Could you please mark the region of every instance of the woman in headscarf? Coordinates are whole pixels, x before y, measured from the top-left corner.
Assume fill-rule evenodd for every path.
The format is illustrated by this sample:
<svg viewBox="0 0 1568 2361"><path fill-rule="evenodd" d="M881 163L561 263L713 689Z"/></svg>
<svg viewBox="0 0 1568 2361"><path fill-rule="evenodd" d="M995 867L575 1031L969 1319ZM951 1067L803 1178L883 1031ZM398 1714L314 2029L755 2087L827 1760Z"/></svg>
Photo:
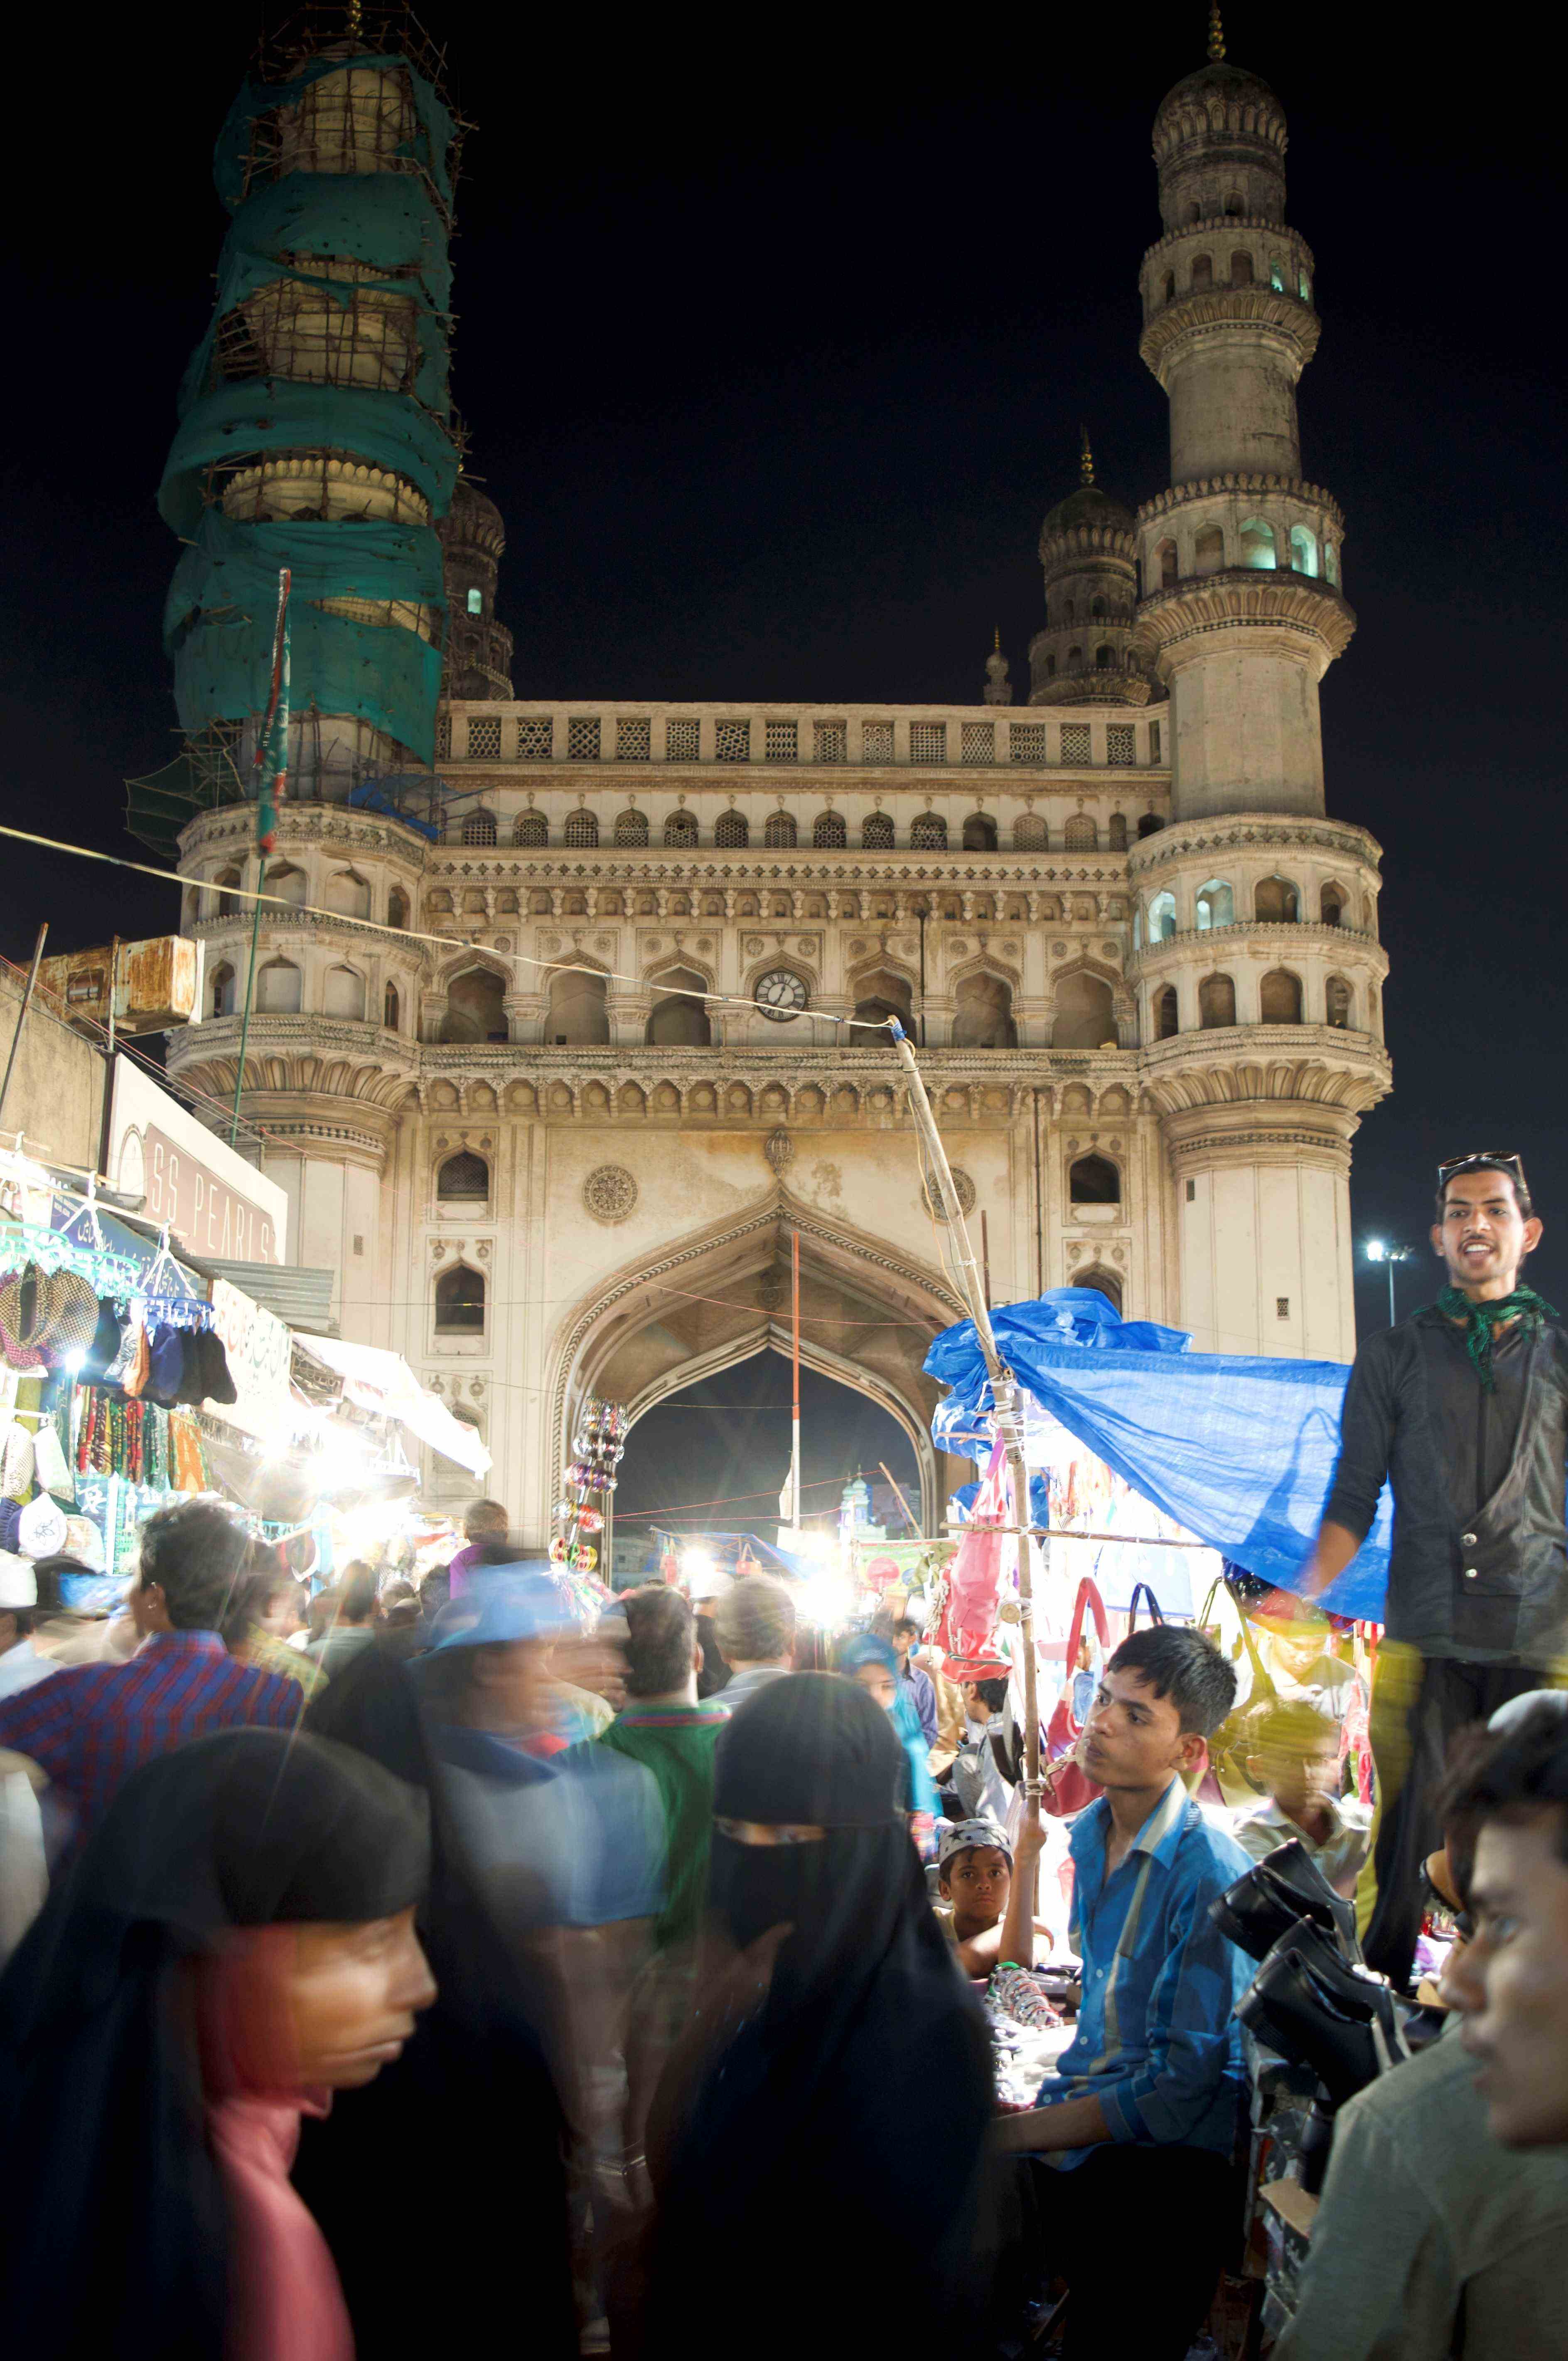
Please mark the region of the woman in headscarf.
<svg viewBox="0 0 1568 2361"><path fill-rule="evenodd" d="M860 1684L890 1718L907 1758L908 1778L905 1808L924 1824L921 1831L922 1850L929 1853L929 1831L939 1804L928 1766L929 1744L922 1730L906 1683L900 1679L898 1656L891 1642L873 1632L861 1632L845 1641L839 1653L839 1671Z"/></svg>
<svg viewBox="0 0 1568 2361"><path fill-rule="evenodd" d="M982 2147L992 2096L985 2023L933 1917L904 1812L904 1752L886 1715L855 1682L806 1673L766 1686L743 1703L718 1745L710 1900L716 1935L734 1955L725 1985L664 2078L649 2149L659 2207L653 2235L646 2351L650 2361L671 2361L700 2334L744 2335L754 2322L780 2351L816 2350L829 2318L834 2346L848 2352L962 2354L980 2338L989 2266L981 2228Z"/></svg>
<svg viewBox="0 0 1568 2361"><path fill-rule="evenodd" d="M126 1782L0 1981L0 2235L9 2349L61 2361L102 2361L106 2355L189 2361L354 2361L355 2336L329 2245L289 2179L302 2113L325 2114L334 2092L366 2085L397 2056L435 1992L412 1922L430 1869L423 1800L371 1763L321 1741L249 1727L210 1735L147 1765Z"/></svg>

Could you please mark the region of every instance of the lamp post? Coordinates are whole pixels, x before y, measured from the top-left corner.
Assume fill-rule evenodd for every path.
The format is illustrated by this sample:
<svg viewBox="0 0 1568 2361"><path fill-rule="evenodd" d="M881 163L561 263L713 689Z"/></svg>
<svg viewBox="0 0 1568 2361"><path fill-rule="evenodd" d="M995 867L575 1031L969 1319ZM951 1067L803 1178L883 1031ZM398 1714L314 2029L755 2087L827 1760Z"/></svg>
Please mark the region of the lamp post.
<svg viewBox="0 0 1568 2361"><path fill-rule="evenodd" d="M1414 1250L1407 1246L1396 1246L1379 1239L1370 1239L1365 1243L1364 1252L1368 1261L1387 1265L1389 1326L1396 1323L1395 1286L1395 1264L1412 1258Z"/></svg>

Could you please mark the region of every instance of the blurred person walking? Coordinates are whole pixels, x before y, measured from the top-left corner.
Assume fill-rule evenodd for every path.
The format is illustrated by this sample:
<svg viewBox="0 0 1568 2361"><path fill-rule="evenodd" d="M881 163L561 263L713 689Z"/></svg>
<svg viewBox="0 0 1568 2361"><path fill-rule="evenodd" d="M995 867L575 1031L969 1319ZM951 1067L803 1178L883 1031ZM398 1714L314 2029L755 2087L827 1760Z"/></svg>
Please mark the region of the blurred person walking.
<svg viewBox="0 0 1568 2361"><path fill-rule="evenodd" d="M873 1632L862 1632L847 1639L839 1651L839 1672L860 1686L890 1718L905 1752L907 1768L905 1807L922 1827L922 1838L929 1840L931 1826L938 1810L938 1801L928 1768L929 1746L905 1685L898 1679L897 1657L891 1642ZM923 1840L922 1850L930 1849Z"/></svg>
<svg viewBox="0 0 1568 2361"><path fill-rule="evenodd" d="M0 2238L11 2349L60 2361L354 2361L356 2333L327 2242L289 2180L302 2116L368 2082L397 2056L434 1990L412 1923L430 1867L427 1816L421 1798L365 1760L309 1736L242 1729L202 1738L128 1778L0 1982Z"/></svg>
<svg viewBox="0 0 1568 2361"><path fill-rule="evenodd" d="M351 1563L330 1596L332 1603L323 1622L306 1645L305 1653L329 1677L341 1673L363 1647L370 1645L376 1636L378 1606L377 1576L372 1568L361 1562Z"/></svg>
<svg viewBox="0 0 1568 2361"><path fill-rule="evenodd" d="M479 1499L467 1512L464 1522L465 1546L452 1557L444 1570L446 1580L446 1600L463 1598L477 1568L484 1563L487 1549L499 1555L506 1554L497 1547L507 1543L510 1520L504 1504L491 1499Z"/></svg>
<svg viewBox="0 0 1568 2361"><path fill-rule="evenodd" d="M894 1620L890 1638L896 1658L900 1683L906 1688L928 1750L937 1745L938 1734L937 1697L934 1685L928 1674L913 1661L913 1654L920 1637L920 1627L914 1620L906 1616Z"/></svg>
<svg viewBox="0 0 1568 2361"><path fill-rule="evenodd" d="M299 1719L302 1700L297 1683L233 1659L220 1633L240 1582L249 1543L245 1528L214 1496L187 1498L150 1517L141 1530L139 1574L127 1597L140 1644L129 1660L69 1667L0 1702L0 1745L31 1758L74 1806L79 1834L90 1831L101 1819L123 1783L143 1763L217 1729L250 1724L288 1728Z"/></svg>
<svg viewBox="0 0 1568 2361"><path fill-rule="evenodd" d="M830 2313L834 2345L850 2353L967 2352L984 2303L990 2264L981 2231L984 2136L992 2096L986 2026L932 1915L904 1814L906 1756L888 1716L855 1680L805 1673L768 1686L740 1707L718 1743L711 1898L718 1957L727 1964L666 2074L650 2130L650 2165L658 2196L644 2349L652 2361L669 2361L691 2349L694 2299L708 2322L744 2323L765 2302L765 2341L784 2353L814 2351ZM758 2276L759 2257L778 2253L818 2262Z"/></svg>
<svg viewBox="0 0 1568 2361"><path fill-rule="evenodd" d="M794 1596L786 1583L759 1572L739 1578L720 1598L713 1620L718 1644L730 1668L730 1677L721 1695L730 1713L758 1689L793 1671L796 1617Z"/></svg>
<svg viewBox="0 0 1568 2361"><path fill-rule="evenodd" d="M646 1767L657 1784L665 1834L665 1897L653 1938L661 1949L689 1943L695 1938L706 1905L712 1829L714 1761L718 1737L729 1719L728 1698L698 1700L696 1684L700 1653L691 1609L680 1594L659 1583L621 1595L628 1630L626 1676L628 1704L603 1732L598 1743Z"/></svg>
<svg viewBox="0 0 1568 2361"><path fill-rule="evenodd" d="M280 1576L273 1569L261 1569L241 1578L221 1631L234 1658L297 1683L306 1702L324 1686L327 1675L319 1664L301 1649L289 1644L289 1634L301 1628L298 1587L291 1576Z"/></svg>

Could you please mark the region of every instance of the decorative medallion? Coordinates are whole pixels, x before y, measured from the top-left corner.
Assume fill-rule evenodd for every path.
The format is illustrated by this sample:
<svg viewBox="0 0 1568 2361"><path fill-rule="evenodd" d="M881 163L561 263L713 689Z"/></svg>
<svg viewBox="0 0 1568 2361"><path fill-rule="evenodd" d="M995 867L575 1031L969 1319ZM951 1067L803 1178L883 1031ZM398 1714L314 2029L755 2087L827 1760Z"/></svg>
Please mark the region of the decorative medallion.
<svg viewBox="0 0 1568 2361"><path fill-rule="evenodd" d="M977 1200L976 1187L971 1178L964 1169L954 1166L950 1168L952 1180L963 1214L967 1217L973 1210ZM927 1188L924 1192L927 1208L936 1219L945 1221L949 1218Z"/></svg>
<svg viewBox="0 0 1568 2361"><path fill-rule="evenodd" d="M785 1128L779 1126L771 1131L763 1144L763 1152L771 1167L781 1178L794 1157L794 1143Z"/></svg>
<svg viewBox="0 0 1568 2361"><path fill-rule="evenodd" d="M583 1184L583 1199L587 1211L596 1218L607 1223L618 1223L627 1218L634 1209L638 1199L638 1185L631 1172L623 1167L608 1164L591 1170Z"/></svg>

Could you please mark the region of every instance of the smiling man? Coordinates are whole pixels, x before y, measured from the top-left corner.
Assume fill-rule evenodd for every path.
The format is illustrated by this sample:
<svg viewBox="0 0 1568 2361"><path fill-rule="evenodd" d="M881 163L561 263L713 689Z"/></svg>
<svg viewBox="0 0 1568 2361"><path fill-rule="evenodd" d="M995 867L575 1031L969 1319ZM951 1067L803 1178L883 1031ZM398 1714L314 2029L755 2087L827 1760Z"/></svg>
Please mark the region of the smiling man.
<svg viewBox="0 0 1568 2361"><path fill-rule="evenodd" d="M1408 1983L1425 1900L1420 1864L1440 1842L1436 1805L1450 1737L1525 1690L1563 1684L1568 1652L1568 1557L1564 1529L1564 1466L1568 1449L1568 1330L1519 1275L1541 1234L1519 1158L1482 1152L1442 1164L1431 1243L1449 1277L1435 1304L1370 1337L1357 1354L1343 1402L1341 1454L1304 1586L1309 1598L1326 1588L1354 1558L1371 1525L1385 1478L1393 1490L1395 1515L1384 1641L1379 1649L1371 1709L1371 1740L1378 1786L1373 1850L1357 1891L1358 1913L1367 1961L1400 1986Z"/></svg>
<svg viewBox="0 0 1568 2361"><path fill-rule="evenodd" d="M1064 2351L1068 2361L1105 2352L1110 2320L1115 2346L1146 2361L1181 2361L1212 2301L1232 2218L1231 2168L1245 2078L1234 2011L1252 1966L1212 1925L1208 1906L1249 1867L1242 1848L1205 1818L1187 1790L1207 1764L1207 1740L1231 1711L1236 1685L1234 1668L1200 1631L1163 1625L1131 1636L1109 1659L1079 1746L1083 1768L1104 1793L1074 1819L1070 1845L1076 1872L1070 1946L1083 1960L1082 1998L1077 2034L1030 2113L1003 2119L995 2139L1003 2152L1040 2156L1057 2169L1038 2208L1050 2246L1047 2261L1073 2283Z"/></svg>

